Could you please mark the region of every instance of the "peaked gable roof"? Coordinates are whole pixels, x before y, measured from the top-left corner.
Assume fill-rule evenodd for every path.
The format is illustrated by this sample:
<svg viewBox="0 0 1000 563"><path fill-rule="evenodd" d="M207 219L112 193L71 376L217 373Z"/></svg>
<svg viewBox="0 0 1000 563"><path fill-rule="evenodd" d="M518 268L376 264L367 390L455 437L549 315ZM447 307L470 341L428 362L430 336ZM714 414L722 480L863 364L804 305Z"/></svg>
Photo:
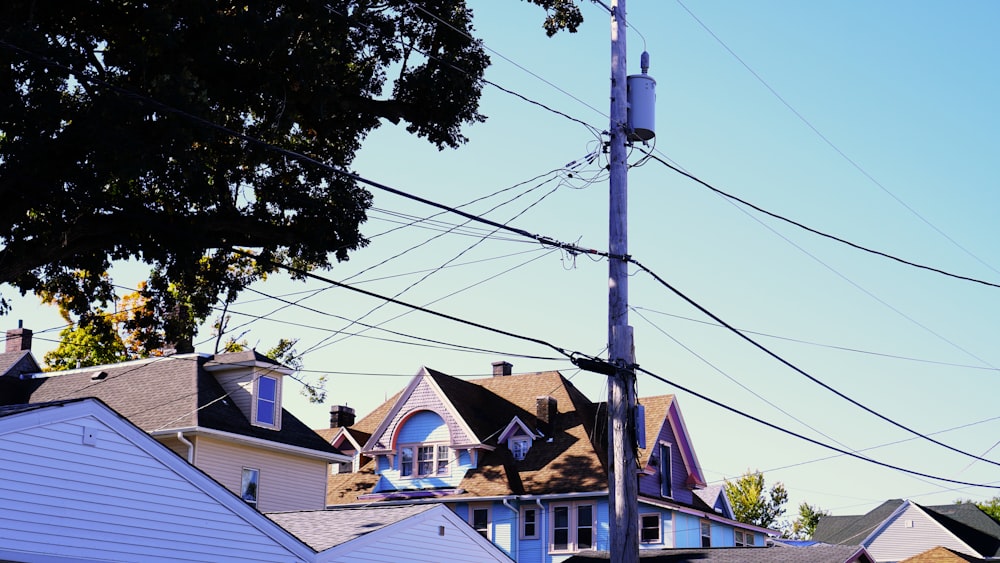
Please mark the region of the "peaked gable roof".
<svg viewBox="0 0 1000 563"><path fill-rule="evenodd" d="M638 462L640 467L646 468L649 464L651 456L656 450L656 439L668 428L678 441L674 446L678 448L685 465L688 476L686 485L695 489L706 487L706 480L695 452L685 423L674 395L657 396L641 398L639 403L643 405L645 411L646 447L640 448ZM714 508L715 499L708 505Z"/></svg>
<svg viewBox="0 0 1000 563"><path fill-rule="evenodd" d="M278 366L274 361L250 352L214 355L190 354L154 358L43 374L24 380L6 378L5 384L19 388L18 396L4 396L2 400L8 404L16 402L43 402L91 397L98 398L126 417L135 425L152 434L203 429L259 440L261 445L273 443L312 451L323 457L336 456L340 453L306 425L287 411L283 411L281 429L273 430L252 425L243 413L205 366L217 366L222 364L243 365L247 362L262 363Z"/></svg>
<svg viewBox="0 0 1000 563"><path fill-rule="evenodd" d="M917 555L901 560L900 563L966 563L983 562L987 560L956 552L948 548L937 546Z"/></svg>
<svg viewBox="0 0 1000 563"><path fill-rule="evenodd" d="M958 540L985 557L1000 557L1000 525L976 506L969 503L933 506L922 506L907 500L895 499L885 502L868 513L858 516L821 517L812 538L827 543L844 544L868 542L884 528L897 513L909 506L915 507L954 536Z"/></svg>
<svg viewBox="0 0 1000 563"><path fill-rule="evenodd" d="M59 556L96 560L140 559L150 561L242 559L309 560L314 552L224 487L97 399L86 398L46 403L0 407L0 451L4 451L4 469L10 472L0 482L0 495L5 499L0 518L4 539L0 544L0 560L64 560Z"/></svg>

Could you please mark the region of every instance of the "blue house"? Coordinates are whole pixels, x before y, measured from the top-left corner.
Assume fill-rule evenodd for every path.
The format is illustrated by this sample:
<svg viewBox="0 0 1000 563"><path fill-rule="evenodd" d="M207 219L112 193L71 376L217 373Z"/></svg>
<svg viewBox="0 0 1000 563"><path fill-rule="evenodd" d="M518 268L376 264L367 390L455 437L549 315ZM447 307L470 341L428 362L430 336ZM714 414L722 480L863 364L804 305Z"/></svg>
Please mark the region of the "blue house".
<svg viewBox="0 0 1000 563"><path fill-rule="evenodd" d="M327 506L442 502L516 561L545 562L562 561L581 551L609 549L609 533L605 403L591 401L557 371L512 375L510 363L495 362L492 377L470 380L460 379L423 367L403 390L356 423L348 407L331 408L331 428L318 430L338 450L353 457L353 462L335 465L329 478ZM707 486L675 397L666 395L639 399L644 411L646 446L639 449L639 528L642 548L687 547L761 547L774 531L737 522L721 485Z"/></svg>

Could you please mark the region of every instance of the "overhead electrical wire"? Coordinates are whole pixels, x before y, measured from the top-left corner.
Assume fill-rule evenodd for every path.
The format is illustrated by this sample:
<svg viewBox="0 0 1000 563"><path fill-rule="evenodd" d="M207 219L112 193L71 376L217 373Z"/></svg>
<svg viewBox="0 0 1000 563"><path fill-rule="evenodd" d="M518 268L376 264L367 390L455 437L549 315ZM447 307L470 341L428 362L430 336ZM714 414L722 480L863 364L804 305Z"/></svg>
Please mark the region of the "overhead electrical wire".
<svg viewBox="0 0 1000 563"><path fill-rule="evenodd" d="M47 65L75 75L77 79L109 89L126 98L155 107L163 111L195 122L201 125L247 142L338 174L375 188L434 207L525 237L535 240L544 245L562 249L574 253L581 253L629 261L635 264L673 291L697 307L698 305L681 294L650 270L628 256L620 256L592 249L587 249L495 222L374 181L291 150L276 146L246 134L231 129L142 95L124 89L84 73L77 73L64 65L0 39L0 47L40 61ZM526 337L396 300L392 301L398 304L420 310L433 315L515 338L519 338L552 348L568 358L588 356L576 352L571 353L542 340ZM996 465L1000 464L952 447L925 436L860 404L832 388L814 380L836 394L892 424L920 436L957 453ZM384 296L349 286L296 268L298 274L318 279L381 299L390 300ZM759 347L793 369L811 378L808 374L754 342ZM257 257L240 249L233 248L232 251ZM291 268L287 265L271 263L277 266ZM728 325L724 325L737 333L740 333ZM752 340L741 334L745 339Z"/></svg>
<svg viewBox="0 0 1000 563"><path fill-rule="evenodd" d="M939 441L891 418L865 405L817 378L737 329L680 291L653 271L649 269L636 260L632 259L630 261L648 274L656 281L695 308L750 344L795 372L844 400L878 418L898 428L955 453L1000 467L1000 462L989 460Z"/></svg>
<svg viewBox="0 0 1000 563"><path fill-rule="evenodd" d="M747 63L720 38L680 0L676 0L678 4L711 36L773 95L803 123L848 163L881 190L888 195L908 211L956 247L994 272L1000 274L999 270L983 260L960 244L919 213L891 191L869 173L859 164L845 153L820 131L773 88Z"/></svg>
<svg viewBox="0 0 1000 563"><path fill-rule="evenodd" d="M852 248L916 268L921 269L957 279L976 283L995 288L1000 288L1000 284L962 275L952 273L939 268L910 261L888 253L870 248L824 232L760 207L754 204L720 189L690 173L685 171L650 152L643 151L650 157L668 168L726 198L737 202L758 212L792 225L811 233L848 246Z"/></svg>

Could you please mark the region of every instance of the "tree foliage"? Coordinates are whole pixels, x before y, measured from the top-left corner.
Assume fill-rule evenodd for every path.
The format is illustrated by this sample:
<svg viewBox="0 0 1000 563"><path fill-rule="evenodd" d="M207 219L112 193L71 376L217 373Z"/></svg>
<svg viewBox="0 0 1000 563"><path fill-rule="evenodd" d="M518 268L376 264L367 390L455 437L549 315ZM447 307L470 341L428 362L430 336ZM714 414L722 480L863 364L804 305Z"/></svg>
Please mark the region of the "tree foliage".
<svg viewBox="0 0 1000 563"><path fill-rule="evenodd" d="M372 197L353 180L280 151L294 151L326 165L347 169L366 135L387 120L440 147L457 147L466 141L461 128L483 120L478 103L488 58L481 43L473 39L472 12L463 0L330 0L264 0L249 3L164 1L151 4L110 0L40 3L30 0L8 0L0 5L0 283L22 291L61 292L70 312L86 316L93 302L110 297L111 284L100 276L115 261L133 259L151 265L156 273L148 290L163 297L206 301L227 290L224 281L204 274L227 270L230 249L242 247L307 268L326 268L367 244L359 231ZM575 30L583 18L572 0L528 0L546 10L545 31ZM167 299L157 307L190 306L197 318L198 303L174 303ZM192 317L182 310L171 321L182 325ZM190 329L166 326L167 339ZM0 314L10 306L0 295Z"/></svg>
<svg viewBox="0 0 1000 563"><path fill-rule="evenodd" d="M783 536L794 539L810 539L812 536L821 517L830 515L830 513L818 507L802 502L799 506L798 511L798 515L789 528L783 531Z"/></svg>
<svg viewBox="0 0 1000 563"><path fill-rule="evenodd" d="M765 487L765 480L761 471L749 471L734 481L726 480L724 484L725 491L734 511L735 519L741 522L763 527L770 527L778 522L778 520L786 511L784 507L788 497L787 491L782 483L778 482L768 491Z"/></svg>

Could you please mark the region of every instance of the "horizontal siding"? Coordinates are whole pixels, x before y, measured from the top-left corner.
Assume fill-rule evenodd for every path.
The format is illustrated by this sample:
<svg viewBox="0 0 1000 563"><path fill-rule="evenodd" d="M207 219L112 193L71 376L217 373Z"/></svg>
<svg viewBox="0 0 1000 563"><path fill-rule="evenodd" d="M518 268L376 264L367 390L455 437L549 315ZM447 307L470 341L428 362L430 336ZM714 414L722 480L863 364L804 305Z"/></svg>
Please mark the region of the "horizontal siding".
<svg viewBox="0 0 1000 563"><path fill-rule="evenodd" d="M263 512L273 512L295 510L316 510L325 508L328 463L324 461L250 447L205 436L197 436L195 465L233 492L239 496L243 467L260 469L258 508Z"/></svg>
<svg viewBox="0 0 1000 563"><path fill-rule="evenodd" d="M487 561L505 561L491 556L486 550L444 517L425 518L414 525L405 527L391 534L380 535L378 542L370 542L351 551L339 560L349 560L353 562L384 563L388 561L406 561L416 563L479 563ZM445 536L439 535L439 526L445 526Z"/></svg>
<svg viewBox="0 0 1000 563"><path fill-rule="evenodd" d="M964 554L978 556L935 521L930 518L921 510L911 505L903 513L893 520L883 532L877 536L868 548L869 553L878 561L896 561L916 555L937 546L945 547ZM907 527L907 521L912 521L912 527Z"/></svg>
<svg viewBox="0 0 1000 563"><path fill-rule="evenodd" d="M0 543L7 552L20 552L43 556L71 556L79 558L162 561L214 561L237 558L246 561L294 561L286 549L153 456L94 418L50 424L0 436L0 459L6 475L0 482ZM84 426L98 431L97 444L92 446L81 443ZM156 447L160 455L173 455Z"/></svg>

